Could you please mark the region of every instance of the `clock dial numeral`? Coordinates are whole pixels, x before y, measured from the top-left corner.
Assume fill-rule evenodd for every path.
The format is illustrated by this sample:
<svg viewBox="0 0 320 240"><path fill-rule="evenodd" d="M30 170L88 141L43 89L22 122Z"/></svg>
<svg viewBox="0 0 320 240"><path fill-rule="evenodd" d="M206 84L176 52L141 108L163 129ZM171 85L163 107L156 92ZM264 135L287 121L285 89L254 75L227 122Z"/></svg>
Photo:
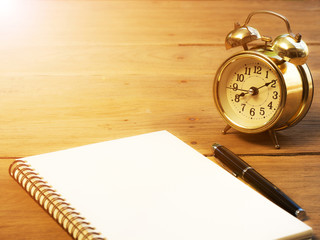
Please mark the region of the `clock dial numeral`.
<svg viewBox="0 0 320 240"><path fill-rule="evenodd" d="M237 74L237 80L235 81L243 82L244 80L244 75L242 74Z"/></svg>
<svg viewBox="0 0 320 240"><path fill-rule="evenodd" d="M242 108L242 113L245 109L246 104L241 104Z"/></svg>
<svg viewBox="0 0 320 240"><path fill-rule="evenodd" d="M255 116L255 108L251 108L250 110L250 114L251 116Z"/></svg>
<svg viewBox="0 0 320 240"><path fill-rule="evenodd" d="M236 94L235 97L235 102L239 102L240 100L240 95Z"/></svg>
<svg viewBox="0 0 320 240"><path fill-rule="evenodd" d="M261 74L261 70L262 70L261 66L254 66L254 73L259 74Z"/></svg>
<svg viewBox="0 0 320 240"><path fill-rule="evenodd" d="M278 92L277 91L273 91L273 95L272 98L274 99L278 99Z"/></svg>
<svg viewBox="0 0 320 240"><path fill-rule="evenodd" d="M233 83L232 88L235 92L236 91L238 90L238 84L237 83Z"/></svg>
<svg viewBox="0 0 320 240"><path fill-rule="evenodd" d="M251 73L251 68L249 67L245 67L245 75L250 75Z"/></svg>

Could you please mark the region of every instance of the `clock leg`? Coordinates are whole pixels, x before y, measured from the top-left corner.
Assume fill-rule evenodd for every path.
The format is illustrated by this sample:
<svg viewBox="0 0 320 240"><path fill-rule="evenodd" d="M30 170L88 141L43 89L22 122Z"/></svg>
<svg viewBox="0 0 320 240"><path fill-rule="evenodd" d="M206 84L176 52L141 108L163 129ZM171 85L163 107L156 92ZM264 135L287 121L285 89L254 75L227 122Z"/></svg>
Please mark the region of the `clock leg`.
<svg viewBox="0 0 320 240"><path fill-rule="evenodd" d="M227 126L223 129L225 130L222 130L222 134L226 134L227 132L231 127L229 125L225 125Z"/></svg>
<svg viewBox="0 0 320 240"><path fill-rule="evenodd" d="M276 149L280 149L280 146L277 138L276 131L274 130L269 130L270 137L272 138L274 145Z"/></svg>

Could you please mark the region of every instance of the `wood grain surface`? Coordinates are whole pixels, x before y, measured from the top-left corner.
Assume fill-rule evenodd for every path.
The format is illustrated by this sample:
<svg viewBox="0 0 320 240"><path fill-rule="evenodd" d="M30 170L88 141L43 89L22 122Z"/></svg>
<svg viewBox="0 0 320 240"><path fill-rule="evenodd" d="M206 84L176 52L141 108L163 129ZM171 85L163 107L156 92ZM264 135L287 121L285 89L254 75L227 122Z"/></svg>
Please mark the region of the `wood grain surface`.
<svg viewBox="0 0 320 240"><path fill-rule="evenodd" d="M154 131L166 129L214 161L210 147L215 142L219 142L241 156L307 210L308 218L305 222L314 229L314 239L320 239L320 153L319 149L320 137L319 63L320 57L320 1L185 1L109 1L105 0L91 1L48 0L44 1L4 0L0 3L0 187L0 239L70 239L66 232L49 217L8 174L9 164L17 158ZM212 92L213 79L217 69L224 59L241 49L225 50L224 43L225 35L233 29L234 22L238 21L243 24L250 11L263 9L275 11L287 17L294 33L299 32L308 45L310 52L308 63L314 79L315 93L312 106L306 117L296 126L278 133L281 149L274 149L268 134L245 135L234 130L225 135L220 134L225 125L214 106ZM250 22L250 26L258 28L261 34L275 37L286 32L285 23L279 19L257 14Z"/></svg>

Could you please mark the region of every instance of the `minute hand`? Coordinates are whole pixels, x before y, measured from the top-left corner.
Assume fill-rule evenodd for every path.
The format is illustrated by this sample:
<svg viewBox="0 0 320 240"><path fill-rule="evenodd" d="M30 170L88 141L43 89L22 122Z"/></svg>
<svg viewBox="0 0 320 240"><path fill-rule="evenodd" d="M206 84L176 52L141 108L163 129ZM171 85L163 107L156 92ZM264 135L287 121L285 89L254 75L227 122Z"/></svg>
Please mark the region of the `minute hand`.
<svg viewBox="0 0 320 240"><path fill-rule="evenodd" d="M263 85L257 88L258 89L262 88L263 87L268 86L272 83L275 83L276 81L277 80L273 80L270 82L266 83Z"/></svg>

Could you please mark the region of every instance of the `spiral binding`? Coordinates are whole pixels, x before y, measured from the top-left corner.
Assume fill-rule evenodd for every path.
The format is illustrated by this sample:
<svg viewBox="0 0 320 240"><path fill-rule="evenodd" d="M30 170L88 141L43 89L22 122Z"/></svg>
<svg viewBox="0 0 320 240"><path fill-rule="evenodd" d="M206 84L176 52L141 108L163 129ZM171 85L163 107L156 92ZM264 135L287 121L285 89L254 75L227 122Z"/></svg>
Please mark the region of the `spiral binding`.
<svg viewBox="0 0 320 240"><path fill-rule="evenodd" d="M11 164L9 169L9 173L29 194L51 217L55 219L57 223L63 227L74 239L79 240L105 240L105 238L100 237L100 233L93 231L96 230L87 223L84 218L80 216L80 213L76 212L74 208L73 208L50 186L36 173L34 171L25 161L20 160L16 160Z"/></svg>

